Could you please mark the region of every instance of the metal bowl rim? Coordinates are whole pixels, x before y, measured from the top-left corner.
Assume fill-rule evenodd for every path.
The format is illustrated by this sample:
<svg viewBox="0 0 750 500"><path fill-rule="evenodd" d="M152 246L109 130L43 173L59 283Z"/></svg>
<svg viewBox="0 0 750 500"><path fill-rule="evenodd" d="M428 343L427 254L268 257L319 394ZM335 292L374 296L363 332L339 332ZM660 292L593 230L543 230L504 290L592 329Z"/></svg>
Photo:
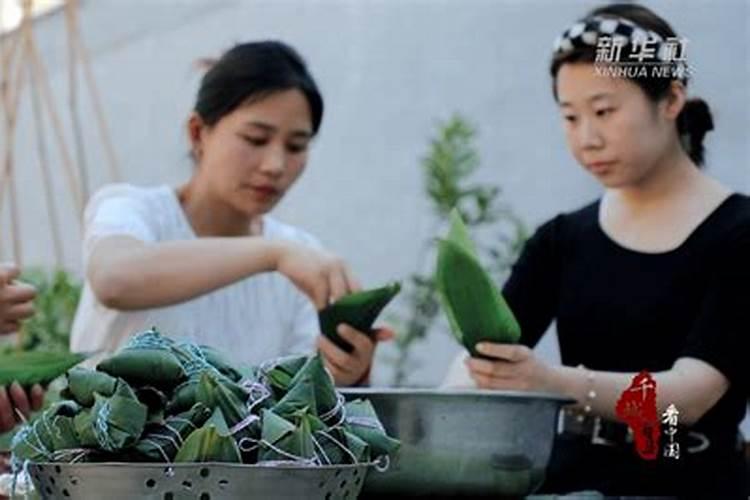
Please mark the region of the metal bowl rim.
<svg viewBox="0 0 750 500"><path fill-rule="evenodd" d="M170 468L175 469L195 468L196 469L206 467L245 470L286 470L315 471L320 470L331 471L343 469L369 468L378 465L378 462L365 462L357 464L326 465L316 466L301 466L289 464L266 465L262 464L243 464L219 462L167 463L141 462L79 462L75 463L57 462L29 462L30 466L70 468L96 468L102 466L120 468L157 469L161 470Z"/></svg>
<svg viewBox="0 0 750 500"><path fill-rule="evenodd" d="M563 405L576 403L575 399L564 395L546 392L526 391L519 391L476 389L453 389L447 388L443 389L423 388L393 388L364 387L360 388L337 388L343 394L359 395L366 397L374 395L430 396L463 398L476 397L498 399L529 399L555 401Z"/></svg>

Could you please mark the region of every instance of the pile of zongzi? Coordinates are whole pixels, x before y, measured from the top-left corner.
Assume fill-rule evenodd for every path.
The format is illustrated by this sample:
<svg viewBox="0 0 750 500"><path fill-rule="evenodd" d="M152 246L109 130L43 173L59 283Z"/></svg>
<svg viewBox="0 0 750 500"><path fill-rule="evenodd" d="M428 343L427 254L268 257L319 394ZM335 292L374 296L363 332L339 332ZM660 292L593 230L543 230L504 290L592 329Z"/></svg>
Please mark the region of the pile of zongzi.
<svg viewBox="0 0 750 500"><path fill-rule="evenodd" d="M77 367L67 371L67 385L62 394L65 399L56 403L22 428L15 437L12 449L15 461L50 462L225 462L252 464L284 461L308 465L346 464L368 462L395 451L400 443L388 436L369 402L361 400L346 402L337 391L319 355L286 357L267 362L242 374L213 349L170 339L153 330L136 335L126 347L98 364L95 370Z"/></svg>

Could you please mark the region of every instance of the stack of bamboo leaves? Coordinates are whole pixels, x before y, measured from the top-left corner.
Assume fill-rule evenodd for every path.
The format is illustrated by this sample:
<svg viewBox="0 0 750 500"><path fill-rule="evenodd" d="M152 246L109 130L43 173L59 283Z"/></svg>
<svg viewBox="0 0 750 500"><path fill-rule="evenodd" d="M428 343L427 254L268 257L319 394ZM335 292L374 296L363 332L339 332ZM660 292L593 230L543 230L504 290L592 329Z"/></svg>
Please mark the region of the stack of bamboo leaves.
<svg viewBox="0 0 750 500"><path fill-rule="evenodd" d="M346 402L337 391L319 355L286 357L270 361L245 373L230 365L221 354L210 348L173 340L152 330L136 335L125 348L98 364L95 370L77 367L68 370L64 401L56 403L22 428L15 437L12 449L15 461L50 462L227 462L253 464L258 463L291 462L310 466L367 462L396 451L399 443L387 435L370 403L364 400Z"/></svg>

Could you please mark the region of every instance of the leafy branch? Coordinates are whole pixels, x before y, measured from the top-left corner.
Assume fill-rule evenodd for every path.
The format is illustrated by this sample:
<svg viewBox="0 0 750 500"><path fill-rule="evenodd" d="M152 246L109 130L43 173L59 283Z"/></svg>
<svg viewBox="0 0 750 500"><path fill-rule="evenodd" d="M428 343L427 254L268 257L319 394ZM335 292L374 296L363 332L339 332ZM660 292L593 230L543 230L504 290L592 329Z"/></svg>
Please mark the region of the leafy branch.
<svg viewBox="0 0 750 500"><path fill-rule="evenodd" d="M446 121L439 123L436 136L431 139L429 150L421 162L425 180L425 194L430 199L436 222L435 235L455 206L477 240L477 235L491 230L496 236L493 241L483 244L478 240L478 249L489 270L498 281L504 280L528 236L524 223L501 198L502 191L499 186L480 184L470 179L480 166L479 154L474 142L478 131L462 116L456 114ZM393 361L394 369L392 384L398 386L407 382L410 367L414 367L414 359L411 353L414 346L425 339L434 328L440 310L432 267L435 253L435 239L429 239L424 245L420 261L428 264L428 269L421 273L412 273L406 281L403 294L406 306L400 313L390 318L400 333L395 342L397 353Z"/></svg>

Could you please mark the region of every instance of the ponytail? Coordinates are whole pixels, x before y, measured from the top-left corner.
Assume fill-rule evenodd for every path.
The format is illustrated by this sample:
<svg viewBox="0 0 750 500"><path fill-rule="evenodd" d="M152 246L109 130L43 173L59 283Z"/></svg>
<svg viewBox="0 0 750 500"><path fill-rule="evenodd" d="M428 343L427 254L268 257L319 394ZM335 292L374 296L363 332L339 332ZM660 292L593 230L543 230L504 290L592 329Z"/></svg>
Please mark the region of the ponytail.
<svg viewBox="0 0 750 500"><path fill-rule="evenodd" d="M677 127L683 146L694 163L699 166L703 166L704 162L705 150L703 143L706 134L714 129L713 117L708 105L704 100L697 98L692 98L687 100L683 109L677 117Z"/></svg>

